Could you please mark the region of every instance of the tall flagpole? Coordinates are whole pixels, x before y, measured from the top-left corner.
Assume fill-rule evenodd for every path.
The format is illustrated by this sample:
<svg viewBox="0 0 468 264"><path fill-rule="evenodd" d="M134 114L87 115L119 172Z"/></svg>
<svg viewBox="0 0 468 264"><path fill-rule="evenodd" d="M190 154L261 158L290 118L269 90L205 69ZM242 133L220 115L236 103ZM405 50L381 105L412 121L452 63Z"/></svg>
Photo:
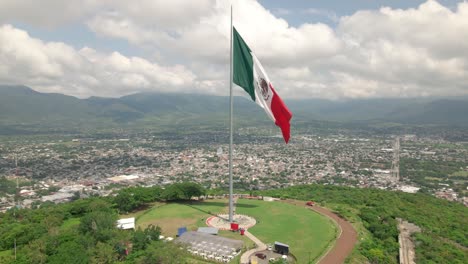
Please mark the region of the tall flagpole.
<svg viewBox="0 0 468 264"><path fill-rule="evenodd" d="M16 183L16 187L15 200L16 198L14 211L15 221L16 219L16 211L18 208L19 190L18 173L18 169L17 154L15 154L15 169ZM15 235L14 242L14 258L16 261L17 257L17 252L16 237Z"/></svg>
<svg viewBox="0 0 468 264"><path fill-rule="evenodd" d="M230 36L230 79L229 83L230 87L230 121L229 156L229 221L233 223L233 178L232 176L233 160L232 156L233 152L233 57L232 59L233 53L233 33L232 4L231 7Z"/></svg>

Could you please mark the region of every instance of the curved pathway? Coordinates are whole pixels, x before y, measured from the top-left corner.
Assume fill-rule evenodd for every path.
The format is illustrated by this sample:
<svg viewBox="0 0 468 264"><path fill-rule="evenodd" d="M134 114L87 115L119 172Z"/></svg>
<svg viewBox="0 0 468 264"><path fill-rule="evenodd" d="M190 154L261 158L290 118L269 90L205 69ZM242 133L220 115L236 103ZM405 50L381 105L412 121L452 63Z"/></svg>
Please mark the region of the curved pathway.
<svg viewBox="0 0 468 264"><path fill-rule="evenodd" d="M314 211L327 217L336 223L339 229L339 233L334 245L326 252L315 262L318 264L335 264L344 263L349 254L351 253L357 241L357 233L354 228L351 224L334 213L328 209L316 205L312 206L305 206L305 201L295 200L285 200L281 201L298 206L304 206Z"/></svg>
<svg viewBox="0 0 468 264"><path fill-rule="evenodd" d="M326 216L334 221L339 226L340 232L334 246L317 261L318 264L333 264L344 263L346 258L352 251L357 241L357 233L351 224L338 216L334 213L327 209L315 205L309 208L321 214Z"/></svg>
<svg viewBox="0 0 468 264"><path fill-rule="evenodd" d="M251 255L258 251L262 251L267 249L267 246L252 234L246 230L244 234L256 244L256 248L254 248L245 252L242 254L240 263L242 264L246 264L250 263L250 260L249 259Z"/></svg>

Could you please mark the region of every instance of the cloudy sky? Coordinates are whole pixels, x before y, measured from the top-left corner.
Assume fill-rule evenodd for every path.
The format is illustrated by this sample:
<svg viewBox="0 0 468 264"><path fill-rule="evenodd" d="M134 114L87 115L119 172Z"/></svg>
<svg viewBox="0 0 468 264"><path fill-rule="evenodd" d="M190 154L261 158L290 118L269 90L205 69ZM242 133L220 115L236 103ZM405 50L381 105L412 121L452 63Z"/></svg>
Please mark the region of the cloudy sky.
<svg viewBox="0 0 468 264"><path fill-rule="evenodd" d="M0 0L0 84L23 84L43 92L57 92L84 98L91 96L115 97L132 93L149 91L168 92L189 92L227 95L229 84L229 5L233 4L235 26L265 67L277 91L285 98L328 98L333 99L391 97L450 96L468 95L468 1L371 0L336 1L330 0L232 0L142 0L138 1L118 0L90 0L74 1L52 0Z"/></svg>

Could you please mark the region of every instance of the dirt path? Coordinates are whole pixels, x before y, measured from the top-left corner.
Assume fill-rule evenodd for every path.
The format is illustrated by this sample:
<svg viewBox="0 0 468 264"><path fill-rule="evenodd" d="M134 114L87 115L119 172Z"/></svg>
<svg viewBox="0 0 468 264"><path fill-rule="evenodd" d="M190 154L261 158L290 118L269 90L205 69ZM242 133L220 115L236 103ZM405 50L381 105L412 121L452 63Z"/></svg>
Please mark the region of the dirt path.
<svg viewBox="0 0 468 264"><path fill-rule="evenodd" d="M318 259L317 264L336 264L343 263L347 257L352 251L357 241L357 234L355 230L351 224L329 210L325 208L316 205L312 207L306 207L317 212L333 220L337 224L339 228L339 233L335 245ZM305 202L297 200L283 200L282 202L293 204L299 206L305 206Z"/></svg>
<svg viewBox="0 0 468 264"><path fill-rule="evenodd" d="M327 209L318 206L314 206L309 208L317 212L330 218L337 223L340 229L340 232L334 246L323 256L319 259L318 264L334 264L343 263L347 257L352 251L357 241L357 234L352 225L348 222L344 220L337 215Z"/></svg>

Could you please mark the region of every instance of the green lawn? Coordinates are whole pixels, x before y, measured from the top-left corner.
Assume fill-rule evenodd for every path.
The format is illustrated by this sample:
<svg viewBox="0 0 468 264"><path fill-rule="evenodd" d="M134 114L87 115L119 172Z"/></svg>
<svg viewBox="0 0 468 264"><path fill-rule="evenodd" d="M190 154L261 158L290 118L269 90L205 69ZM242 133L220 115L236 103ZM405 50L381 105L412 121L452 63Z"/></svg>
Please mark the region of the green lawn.
<svg viewBox="0 0 468 264"><path fill-rule="evenodd" d="M253 217L257 220L257 224L248 230L266 244L272 244L276 241L288 244L290 247L291 253L297 257L299 263L307 263L310 253L310 259L314 260L324 253L334 241L337 234L337 229L334 223L329 219L302 206L297 206L280 202L267 202L255 200L251 200L239 199L236 209L236 213L249 215Z"/></svg>
<svg viewBox="0 0 468 264"><path fill-rule="evenodd" d="M136 214L136 226L144 228L150 224L161 226L163 235L168 236L175 236L177 233L177 228L184 226L188 228L188 230L196 230L197 227L201 226L205 226L205 220L213 214L226 213L227 207L227 200L207 200L202 202L182 203L171 203L163 205L159 205L151 208L141 213L142 212Z"/></svg>

